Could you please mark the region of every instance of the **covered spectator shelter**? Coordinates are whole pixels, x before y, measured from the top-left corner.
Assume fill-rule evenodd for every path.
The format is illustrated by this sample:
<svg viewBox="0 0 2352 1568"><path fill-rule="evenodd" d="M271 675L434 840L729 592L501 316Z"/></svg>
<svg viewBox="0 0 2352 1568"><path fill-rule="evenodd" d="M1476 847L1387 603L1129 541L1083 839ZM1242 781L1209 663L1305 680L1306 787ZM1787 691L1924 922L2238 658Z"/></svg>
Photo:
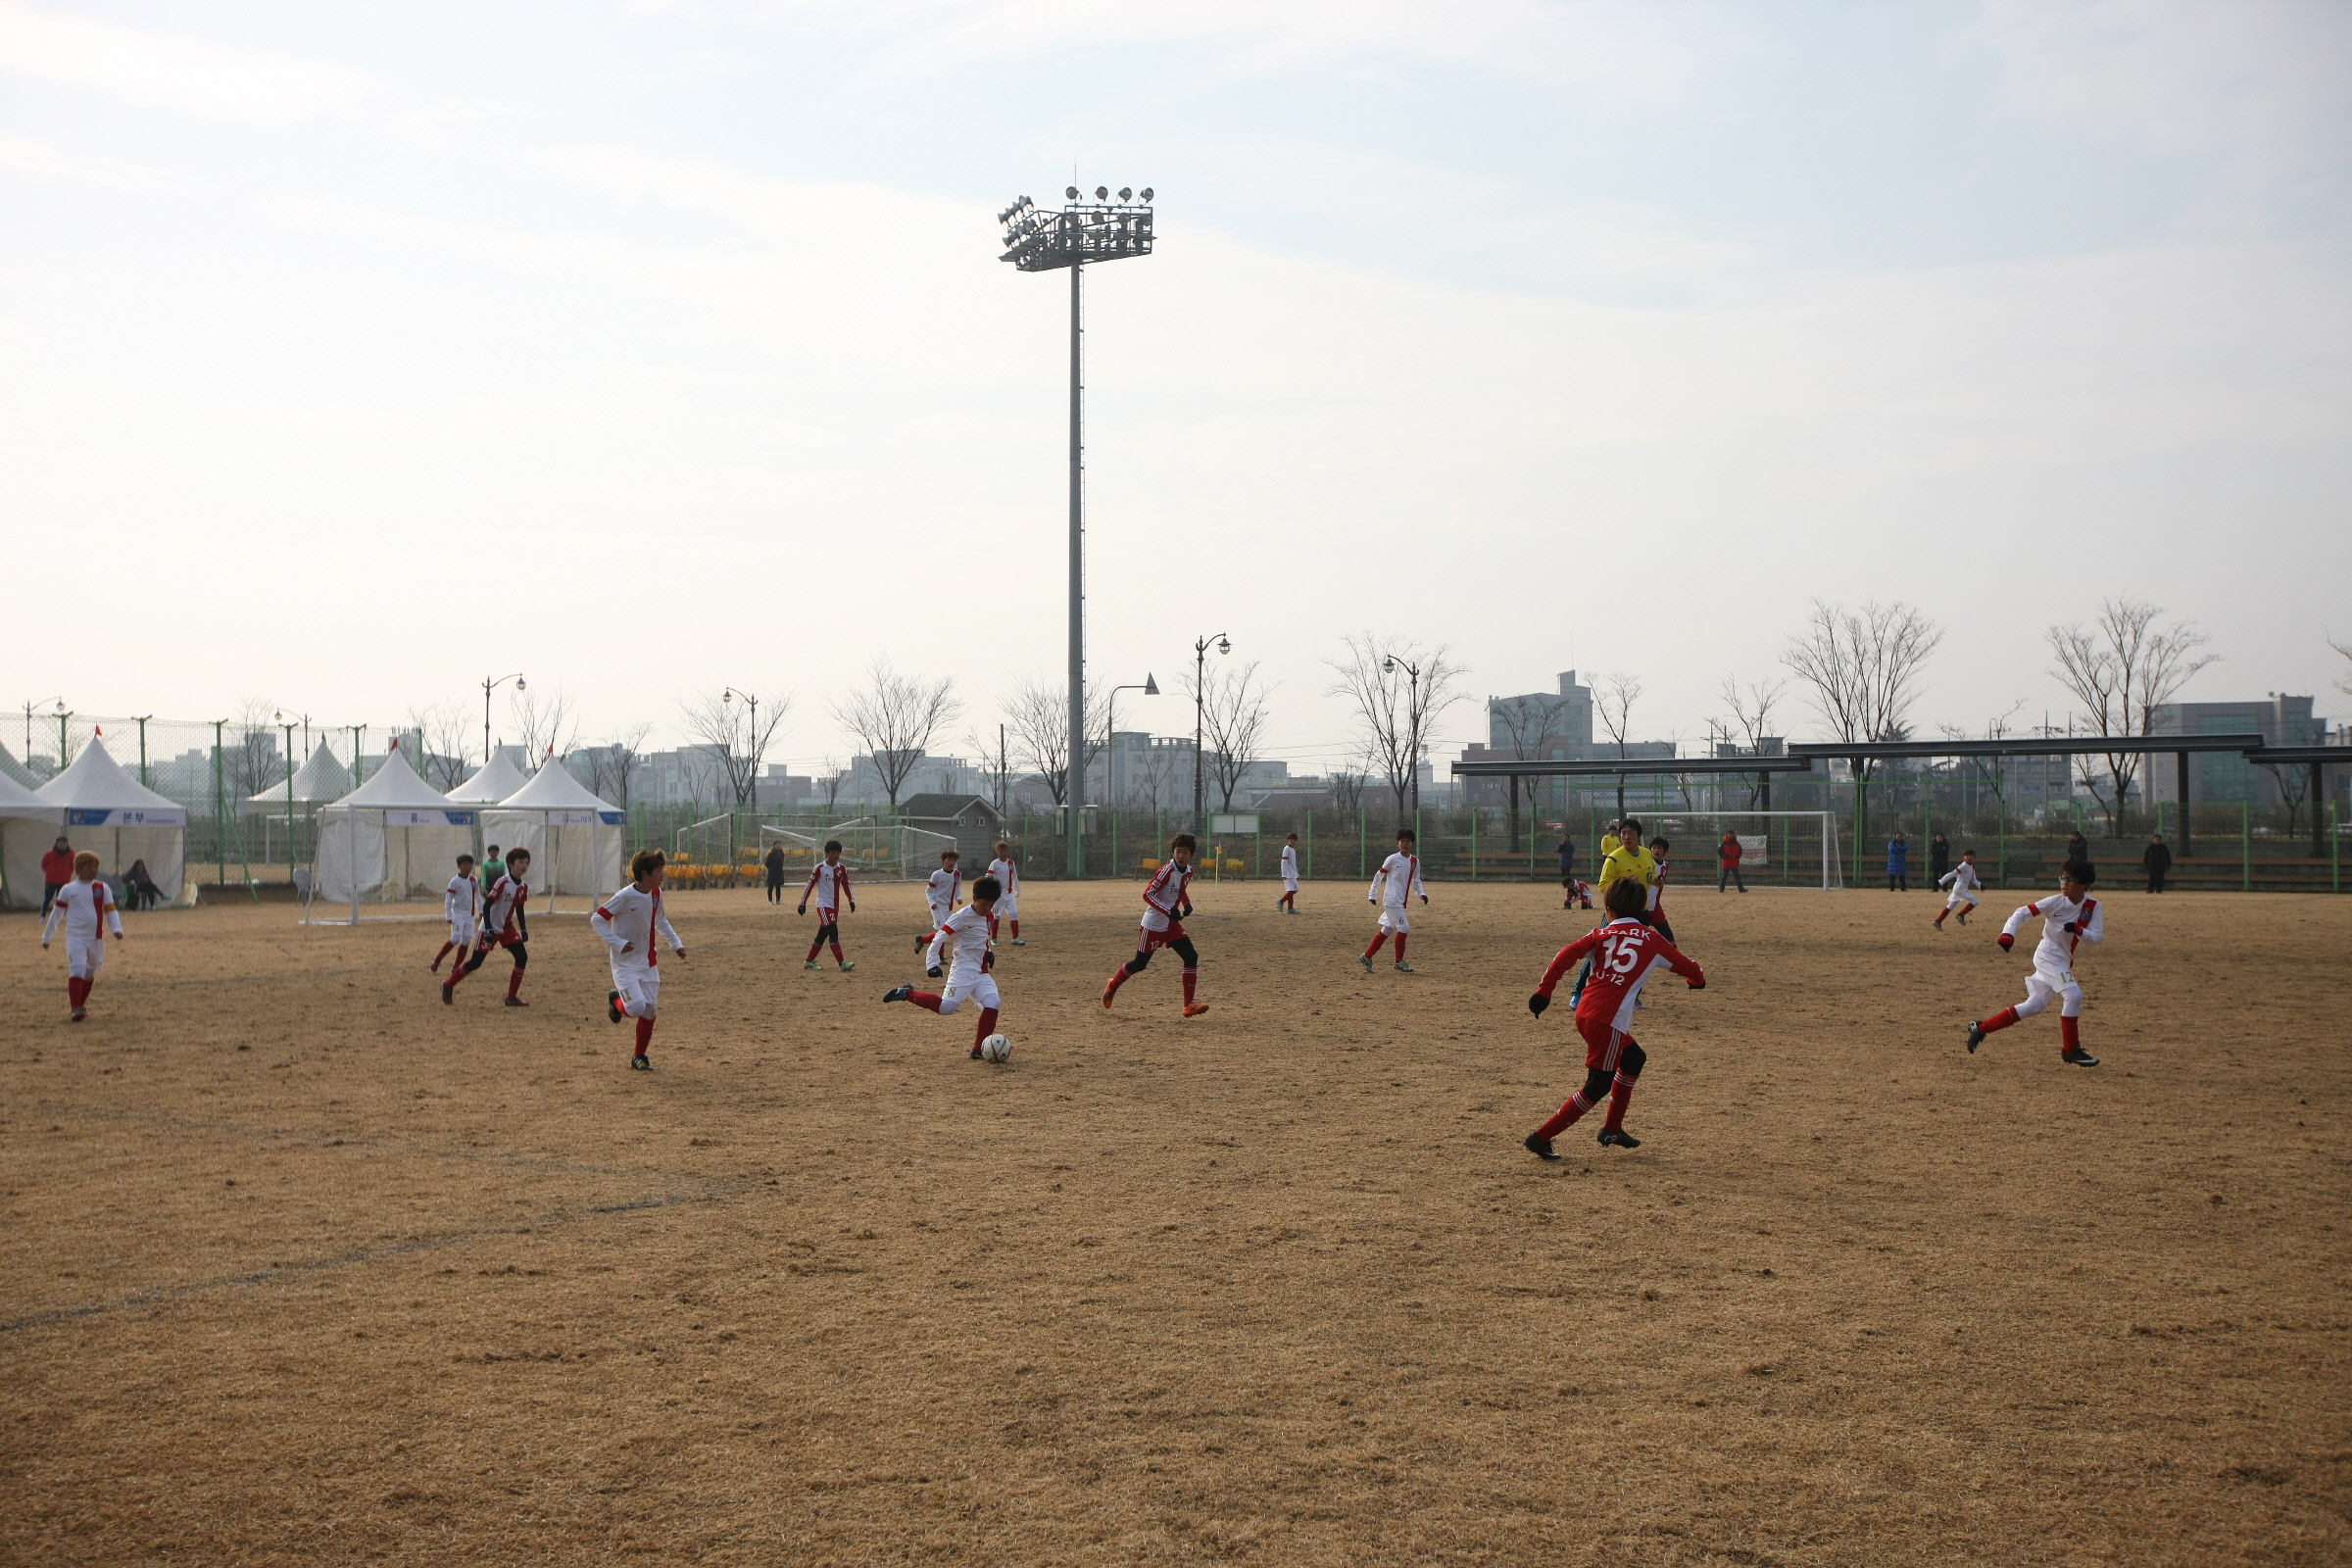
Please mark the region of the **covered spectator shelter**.
<svg viewBox="0 0 2352 1568"><path fill-rule="evenodd" d="M383 901L439 896L453 872L456 856L472 853L475 814L422 782L396 744L374 774L344 798L319 809L313 884L315 899L350 905L350 923L359 923L362 899Z"/></svg>
<svg viewBox="0 0 2352 1568"><path fill-rule="evenodd" d="M180 805L137 782L113 760L101 738L93 737L66 769L42 787L36 796L45 806L63 812L62 829L73 839L77 850L88 849L100 854L102 874L113 884L137 860L145 860L149 876L166 904L178 900L183 887L186 811Z"/></svg>
<svg viewBox="0 0 2352 1568"><path fill-rule="evenodd" d="M510 856L518 847L531 855L530 886L549 897L549 910L557 894L578 894L594 901L621 885L626 814L584 788L561 762L549 760L530 780L502 803L481 812L483 836L496 839Z"/></svg>
<svg viewBox="0 0 2352 1568"><path fill-rule="evenodd" d="M39 908L43 880L39 858L51 847L63 821L63 809L46 802L4 772L0 772L0 907Z"/></svg>

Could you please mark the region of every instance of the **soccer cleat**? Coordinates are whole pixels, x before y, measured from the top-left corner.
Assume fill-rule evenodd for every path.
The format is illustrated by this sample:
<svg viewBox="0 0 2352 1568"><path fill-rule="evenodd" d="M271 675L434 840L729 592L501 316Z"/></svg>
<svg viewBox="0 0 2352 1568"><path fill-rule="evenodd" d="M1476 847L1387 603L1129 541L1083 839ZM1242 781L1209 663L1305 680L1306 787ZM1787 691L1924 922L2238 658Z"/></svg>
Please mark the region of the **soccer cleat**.
<svg viewBox="0 0 2352 1568"><path fill-rule="evenodd" d="M1011 939L1011 946L1025 946L1025 940L1016 937Z"/></svg>
<svg viewBox="0 0 2352 1568"><path fill-rule="evenodd" d="M437 957L428 964L428 972L437 973L439 969L441 958Z"/></svg>
<svg viewBox="0 0 2352 1568"><path fill-rule="evenodd" d="M921 952L928 948L931 938L926 936L917 936L914 941L916 951Z"/></svg>
<svg viewBox="0 0 2352 1568"><path fill-rule="evenodd" d="M447 1004L454 1004L454 988L452 983L444 981L440 988L442 1001Z"/></svg>
<svg viewBox="0 0 2352 1568"><path fill-rule="evenodd" d="M651 1070L651 1061L646 1055L633 1055L630 1061L630 1068L637 1070Z"/></svg>
<svg viewBox="0 0 2352 1568"><path fill-rule="evenodd" d="M969 1054L970 1059L977 1060L984 1060L985 1056L980 1047L974 1045Z"/></svg>
<svg viewBox="0 0 2352 1568"><path fill-rule="evenodd" d="M1410 963L1400 959L1395 962L1393 966L1396 971L1402 973L1413 973L1417 972Z"/></svg>
<svg viewBox="0 0 2352 1568"><path fill-rule="evenodd" d="M1359 958L1366 973L1374 972L1373 959L1369 954L1359 955Z"/></svg>
<svg viewBox="0 0 2352 1568"><path fill-rule="evenodd" d="M71 1010L70 1022L77 1023L86 1020L86 1008L79 1006L75 1006Z"/></svg>
<svg viewBox="0 0 2352 1568"><path fill-rule="evenodd" d="M1209 1004L1187 1003L1183 1005L1182 1016L1188 1018L1200 1016L1209 1010Z"/></svg>
<svg viewBox="0 0 2352 1568"><path fill-rule="evenodd" d="M1562 1157L1556 1152L1550 1140L1541 1137L1539 1133L1531 1132L1522 1143L1525 1148L1540 1158L1548 1161L1557 1161Z"/></svg>
<svg viewBox="0 0 2352 1568"><path fill-rule="evenodd" d="M617 1024L623 1020L624 1013L619 1004L619 993L615 991L608 993L608 1015L611 1022Z"/></svg>
<svg viewBox="0 0 2352 1568"><path fill-rule="evenodd" d="M909 1001L914 989L909 985L901 985L887 990L882 1000L885 1004Z"/></svg>
<svg viewBox="0 0 2352 1568"><path fill-rule="evenodd" d="M1628 1149L1637 1149L1642 1146L1640 1140L1622 1129L1613 1129L1604 1127L1597 1135L1597 1143L1603 1147L1614 1147Z"/></svg>
<svg viewBox="0 0 2352 1568"><path fill-rule="evenodd" d="M504 1001L504 1005L511 1007L528 1007L530 1004L516 996L508 996Z"/></svg>
<svg viewBox="0 0 2352 1568"><path fill-rule="evenodd" d="M846 973L855 969L857 965L855 960L841 962L839 968L840 972Z"/></svg>
<svg viewBox="0 0 2352 1568"><path fill-rule="evenodd" d="M944 972L941 966L933 965L926 970L926 977L935 979L942 978Z"/></svg>
<svg viewBox="0 0 2352 1568"><path fill-rule="evenodd" d="M1966 1044L1968 1052L1973 1054L1987 1036L1981 1021L1972 1021L1969 1027Z"/></svg>
<svg viewBox="0 0 2352 1568"><path fill-rule="evenodd" d="M2069 1064L2087 1067L2100 1065L2099 1058L2079 1047L2062 1052L2062 1060Z"/></svg>
<svg viewBox="0 0 2352 1568"><path fill-rule="evenodd" d="M821 968L820 964L813 960L804 960L804 970L817 970Z"/></svg>

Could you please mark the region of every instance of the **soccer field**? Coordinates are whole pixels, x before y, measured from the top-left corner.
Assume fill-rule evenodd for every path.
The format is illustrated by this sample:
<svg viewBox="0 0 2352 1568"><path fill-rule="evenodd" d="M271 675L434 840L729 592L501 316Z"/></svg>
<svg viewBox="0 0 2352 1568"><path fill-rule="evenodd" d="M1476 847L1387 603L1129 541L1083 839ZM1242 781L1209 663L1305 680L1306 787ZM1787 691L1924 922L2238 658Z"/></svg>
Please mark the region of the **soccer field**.
<svg viewBox="0 0 2352 1568"><path fill-rule="evenodd" d="M80 1026L66 1023L62 949L41 954L29 919L3 925L6 1249L0 1255L0 1557L19 1562L903 1562L2319 1564L2352 1559L2352 1309L2346 1264L2352 901L2105 890L2109 941L2082 958L2089 1071L2060 1064L2055 1009L1964 1054L1964 1022L2020 999L2027 958L1992 946L2006 894L1966 931L1933 932L1934 895L1674 889L1668 909L1710 988L1652 980L1632 1152L1595 1148L1596 1113L1543 1166L1518 1144L1583 1078L1566 1007L1534 1021L1523 1003L1554 948L1594 921L1542 887L1441 884L1415 921L1412 976L1358 968L1372 911L1355 883L1309 883L1292 919L1265 883L1196 886L1205 1017L1177 1018L1177 961L1164 954L1103 1013L1101 981L1133 948L1135 885L1033 883L1000 966L1010 1065L968 1061L970 1022L877 1003L887 985L915 978L916 887L867 889L844 926L855 975L800 968L812 924L750 892L679 893L668 902L693 961L668 963L653 1074L625 1071L628 1031L606 1023L604 952L578 916L535 916L527 1009L505 1010L499 956L444 1008L426 969L437 923L303 929L283 905L131 916Z"/></svg>

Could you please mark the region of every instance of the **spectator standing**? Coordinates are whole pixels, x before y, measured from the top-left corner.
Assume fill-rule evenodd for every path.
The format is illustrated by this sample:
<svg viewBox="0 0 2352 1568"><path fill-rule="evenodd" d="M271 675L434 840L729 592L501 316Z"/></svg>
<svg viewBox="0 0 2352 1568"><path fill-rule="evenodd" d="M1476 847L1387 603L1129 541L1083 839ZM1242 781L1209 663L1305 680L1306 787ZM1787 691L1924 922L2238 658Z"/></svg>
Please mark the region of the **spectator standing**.
<svg viewBox="0 0 2352 1568"><path fill-rule="evenodd" d="M769 903L779 905L784 884L785 857L780 841L771 844L763 860L765 871L765 882Z"/></svg>
<svg viewBox="0 0 2352 1568"><path fill-rule="evenodd" d="M2147 893L2159 894L2165 891L2165 881L2173 861L2173 855L2160 833L2151 835L2150 842L2143 852L2142 864L2147 876Z"/></svg>
<svg viewBox="0 0 2352 1568"><path fill-rule="evenodd" d="M1946 836L1940 832L1932 836L1930 876L1932 885L1939 887L1944 876L1951 868L1950 852Z"/></svg>
<svg viewBox="0 0 2352 1568"><path fill-rule="evenodd" d="M2088 843L2079 828L2067 840L2065 857L2068 861L2090 864Z"/></svg>
<svg viewBox="0 0 2352 1568"><path fill-rule="evenodd" d="M68 836L61 834L57 838L51 851L41 858L41 869L44 886L41 912L45 919L60 890L74 879L74 857Z"/></svg>
<svg viewBox="0 0 2352 1568"><path fill-rule="evenodd" d="M1736 882L1742 895L1746 892L1741 867L1743 850L1736 834L1726 831L1718 848L1719 870L1718 887L1719 894L1725 891L1727 882Z"/></svg>
<svg viewBox="0 0 2352 1568"><path fill-rule="evenodd" d="M1889 891L1907 891L1908 844L1905 836L1899 828L1887 844L1886 858L1887 886Z"/></svg>

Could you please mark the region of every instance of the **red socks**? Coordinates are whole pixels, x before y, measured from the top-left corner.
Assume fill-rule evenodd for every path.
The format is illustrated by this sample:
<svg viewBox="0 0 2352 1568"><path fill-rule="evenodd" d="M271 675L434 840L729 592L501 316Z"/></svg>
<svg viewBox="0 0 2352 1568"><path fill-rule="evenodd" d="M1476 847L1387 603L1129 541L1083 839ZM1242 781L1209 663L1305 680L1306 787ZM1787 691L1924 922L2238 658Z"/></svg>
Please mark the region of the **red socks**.
<svg viewBox="0 0 2352 1568"><path fill-rule="evenodd" d="M514 998L517 994L525 972L518 965L511 971L507 994L509 999Z"/></svg>
<svg viewBox="0 0 2352 1568"><path fill-rule="evenodd" d="M88 979L77 977L69 977L69 997L71 1005L77 1008L83 1006L89 995L93 982Z"/></svg>
<svg viewBox="0 0 2352 1568"><path fill-rule="evenodd" d="M805 957L805 962L813 962L817 957L823 944L820 940L813 940Z"/></svg>
<svg viewBox="0 0 2352 1568"><path fill-rule="evenodd" d="M920 991L914 991L906 999L918 1006L936 1013L941 1012L942 999L941 995Z"/></svg>
<svg viewBox="0 0 2352 1568"><path fill-rule="evenodd" d="M1591 1106L1592 1102L1582 1091L1563 1104L1559 1111L1545 1122L1537 1132L1538 1139L1548 1141L1575 1123Z"/></svg>
<svg viewBox="0 0 2352 1568"><path fill-rule="evenodd" d="M437 969L440 963L458 945L453 942L445 942L442 946L433 962L432 966Z"/></svg>
<svg viewBox="0 0 2352 1568"><path fill-rule="evenodd" d="M1182 992L1183 1002L1188 1007L1194 1004L1199 970L1189 967L1182 970Z"/></svg>
<svg viewBox="0 0 2352 1568"><path fill-rule="evenodd" d="M1009 931L1011 938L1017 941L1019 937L1019 922L1016 918L1009 921Z"/></svg>
<svg viewBox="0 0 2352 1568"><path fill-rule="evenodd" d="M1637 1080L1620 1071L1614 1076L1610 1096L1610 1105L1604 1125L1608 1130L1622 1130L1625 1114L1636 1086Z"/></svg>
<svg viewBox="0 0 2352 1568"><path fill-rule="evenodd" d="M1395 938L1395 944L1396 961L1399 963L1404 962L1407 934L1399 931Z"/></svg>
<svg viewBox="0 0 2352 1568"><path fill-rule="evenodd" d="M982 1045L990 1034L994 1032L1000 1015L999 1009L991 1007L983 1010L977 1024L973 1043L975 1051Z"/></svg>
<svg viewBox="0 0 2352 1568"><path fill-rule="evenodd" d="M1980 1022L1979 1027L1984 1033L1988 1034L2007 1028L2019 1022L2019 1016L2015 1007L2011 1006L1994 1015Z"/></svg>
<svg viewBox="0 0 2352 1568"><path fill-rule="evenodd" d="M645 1057L648 1053L648 1047L655 1028L656 1020L651 1017L641 1017L636 1020L635 1031L635 1057Z"/></svg>
<svg viewBox="0 0 2352 1568"><path fill-rule="evenodd" d="M1377 933L1372 943L1365 951L1365 957L1374 957L1378 956L1389 940L1389 934L1385 929Z"/></svg>
<svg viewBox="0 0 2352 1568"><path fill-rule="evenodd" d="M844 961L844 953L840 944L837 942L830 944L832 956L838 965ZM812 949L811 957L815 955Z"/></svg>
<svg viewBox="0 0 2352 1568"><path fill-rule="evenodd" d="M1107 983L1106 989L1107 993L1114 993L1125 984L1130 977L1132 973L1123 965L1114 971Z"/></svg>
<svg viewBox="0 0 2352 1568"><path fill-rule="evenodd" d="M2060 1020L2062 1035L2062 1052L2070 1052L2080 1049L2079 1026L2079 1018L2062 1015Z"/></svg>

